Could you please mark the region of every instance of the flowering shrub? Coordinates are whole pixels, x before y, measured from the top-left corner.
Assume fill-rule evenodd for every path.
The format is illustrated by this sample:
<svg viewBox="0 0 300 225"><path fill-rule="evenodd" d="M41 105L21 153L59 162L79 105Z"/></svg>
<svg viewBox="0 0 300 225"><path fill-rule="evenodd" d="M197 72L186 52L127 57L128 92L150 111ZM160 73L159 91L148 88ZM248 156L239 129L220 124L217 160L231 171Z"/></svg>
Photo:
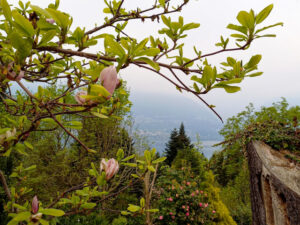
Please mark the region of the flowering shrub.
<svg viewBox="0 0 300 225"><path fill-rule="evenodd" d="M167 169L167 172L159 179L158 183L157 192L159 199L157 202L160 211L157 215L156 222L155 224L211 224L216 218L216 210L211 206L209 197L207 193L201 187L201 182L192 176L186 176L189 174L189 170L184 170L178 171L171 169Z"/></svg>

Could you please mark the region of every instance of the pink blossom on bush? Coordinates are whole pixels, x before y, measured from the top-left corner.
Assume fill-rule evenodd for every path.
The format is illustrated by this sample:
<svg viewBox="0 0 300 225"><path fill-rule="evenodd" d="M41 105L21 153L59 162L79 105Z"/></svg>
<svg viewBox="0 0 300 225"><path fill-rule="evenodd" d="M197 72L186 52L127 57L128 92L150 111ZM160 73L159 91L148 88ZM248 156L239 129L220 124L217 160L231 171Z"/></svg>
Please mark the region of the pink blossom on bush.
<svg viewBox="0 0 300 225"><path fill-rule="evenodd" d="M185 209L185 205L182 205L182 208Z"/></svg>
<svg viewBox="0 0 300 225"><path fill-rule="evenodd" d="M199 194L199 190L196 190L196 194Z"/></svg>
<svg viewBox="0 0 300 225"><path fill-rule="evenodd" d="M161 216L163 215L159 216L159 220L163 220L163 216Z"/></svg>
<svg viewBox="0 0 300 225"><path fill-rule="evenodd" d="M199 206L202 207L204 205L201 203L199 203Z"/></svg>
<svg viewBox="0 0 300 225"><path fill-rule="evenodd" d="M215 209L214 211L213 209L212 213L216 213Z"/></svg>
<svg viewBox="0 0 300 225"><path fill-rule="evenodd" d="M189 182L188 182L186 183L188 187L191 183Z"/></svg>
<svg viewBox="0 0 300 225"><path fill-rule="evenodd" d="M196 195L195 194L194 191L191 195L192 197Z"/></svg>
<svg viewBox="0 0 300 225"><path fill-rule="evenodd" d="M174 220L175 218L175 216L170 217Z"/></svg>
<svg viewBox="0 0 300 225"><path fill-rule="evenodd" d="M171 198L166 199L169 200L171 203L173 200L173 198L169 197Z"/></svg>
<svg viewBox="0 0 300 225"><path fill-rule="evenodd" d="M188 212L184 215L189 216L189 212Z"/></svg>
<svg viewBox="0 0 300 225"><path fill-rule="evenodd" d="M104 170L106 174L106 180L108 180L112 178L118 171L119 169L119 165L117 161L118 160L116 160L112 158L107 161L104 159L101 160L100 167L100 171Z"/></svg>
<svg viewBox="0 0 300 225"><path fill-rule="evenodd" d="M203 194L203 191L201 189L200 193Z"/></svg>
<svg viewBox="0 0 300 225"><path fill-rule="evenodd" d="M170 211L169 215L173 215L172 211L171 213Z"/></svg>
<svg viewBox="0 0 300 225"><path fill-rule="evenodd" d="M204 206L205 208L208 207L208 203L205 203Z"/></svg>

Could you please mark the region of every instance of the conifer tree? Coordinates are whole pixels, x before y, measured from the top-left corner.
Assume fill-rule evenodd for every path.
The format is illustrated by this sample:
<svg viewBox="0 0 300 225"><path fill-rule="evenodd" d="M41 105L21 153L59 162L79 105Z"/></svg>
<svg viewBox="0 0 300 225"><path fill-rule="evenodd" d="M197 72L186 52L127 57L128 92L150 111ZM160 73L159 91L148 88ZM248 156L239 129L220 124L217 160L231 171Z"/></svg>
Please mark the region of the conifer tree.
<svg viewBox="0 0 300 225"><path fill-rule="evenodd" d="M185 130L183 123L181 123L179 130L178 132L176 128L171 132L169 141L168 142L166 145L165 151L165 155L167 158L165 162L169 165L171 165L172 162L175 158L179 150L189 149L193 147L193 146L191 143L190 138L186 135Z"/></svg>

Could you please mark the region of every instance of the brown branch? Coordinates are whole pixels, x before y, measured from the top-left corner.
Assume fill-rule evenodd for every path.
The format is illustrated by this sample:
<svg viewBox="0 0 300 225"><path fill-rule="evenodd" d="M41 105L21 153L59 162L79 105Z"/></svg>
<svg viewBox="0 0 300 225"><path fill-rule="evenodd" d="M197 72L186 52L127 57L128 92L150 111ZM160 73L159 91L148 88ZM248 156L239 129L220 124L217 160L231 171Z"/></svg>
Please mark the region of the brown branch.
<svg viewBox="0 0 300 225"><path fill-rule="evenodd" d="M19 81L16 81L21 88L33 99L34 99L38 100L37 99L23 84Z"/></svg>
<svg viewBox="0 0 300 225"><path fill-rule="evenodd" d="M9 200L13 199L11 197L11 193L8 187L5 176L1 170L0 171L0 179L6 194Z"/></svg>
<svg viewBox="0 0 300 225"><path fill-rule="evenodd" d="M80 140L75 136L68 130L64 127L62 123L61 123L57 120L55 115L52 114L50 110L47 111L50 113L50 114L52 118L65 132L75 140L88 152L89 152L89 148Z"/></svg>

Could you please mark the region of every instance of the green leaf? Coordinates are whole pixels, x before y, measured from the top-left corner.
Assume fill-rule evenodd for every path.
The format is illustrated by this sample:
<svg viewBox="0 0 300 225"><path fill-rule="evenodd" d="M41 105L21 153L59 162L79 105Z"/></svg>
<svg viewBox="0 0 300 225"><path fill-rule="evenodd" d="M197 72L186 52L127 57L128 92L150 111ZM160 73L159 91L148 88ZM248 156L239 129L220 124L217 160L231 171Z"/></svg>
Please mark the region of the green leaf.
<svg viewBox="0 0 300 225"><path fill-rule="evenodd" d="M237 92L241 90L241 88L237 86L232 86L224 84L219 84L221 83L217 84L212 88L224 88L227 93L233 93Z"/></svg>
<svg viewBox="0 0 300 225"><path fill-rule="evenodd" d="M85 203L80 206L80 207L84 209L92 209L98 204L94 203Z"/></svg>
<svg viewBox="0 0 300 225"><path fill-rule="evenodd" d="M31 214L31 213L27 211L25 212L21 212L16 215L7 225L13 225L17 224L22 221L28 220L30 218Z"/></svg>
<svg viewBox="0 0 300 225"><path fill-rule="evenodd" d="M142 197L140 200L140 205L142 209L145 205L145 199Z"/></svg>
<svg viewBox="0 0 300 225"><path fill-rule="evenodd" d="M258 72L254 73L247 75L249 77L254 77L259 76L263 74L263 72Z"/></svg>
<svg viewBox="0 0 300 225"><path fill-rule="evenodd" d="M98 96L100 97L102 96L106 98L111 95L102 85L94 84L95 85L91 85L90 88L90 94L94 96Z"/></svg>
<svg viewBox="0 0 300 225"><path fill-rule="evenodd" d="M170 18L165 17L167 16L162 15L161 17L164 24L169 27L171 26L170 19Z"/></svg>
<svg viewBox="0 0 300 225"><path fill-rule="evenodd" d="M135 156L135 154L132 155L127 157L122 160L123 162L128 161L131 159L133 159Z"/></svg>
<svg viewBox="0 0 300 225"><path fill-rule="evenodd" d="M13 32L9 34L8 37L13 47L19 52L21 59L21 60L25 58L29 55L32 48L32 44L31 42L27 40L22 38L22 37L19 33L15 32Z"/></svg>
<svg viewBox="0 0 300 225"><path fill-rule="evenodd" d="M43 219L40 219L39 222L43 225L49 225L49 222Z"/></svg>
<svg viewBox="0 0 300 225"><path fill-rule="evenodd" d="M51 18L51 14L44 9L40 8L39 6L31 5L30 4L31 9L37 13L38 13L46 17L47 18Z"/></svg>
<svg viewBox="0 0 300 225"><path fill-rule="evenodd" d="M121 214L127 216L125 215L130 215L131 213L127 211L121 211Z"/></svg>
<svg viewBox="0 0 300 225"><path fill-rule="evenodd" d="M33 146L29 143L30 142L24 141L25 146L30 149L33 150Z"/></svg>
<svg viewBox="0 0 300 225"><path fill-rule="evenodd" d="M227 29L235 30L240 32L246 35L247 35L247 28L245 27L232 24L229 24L227 27Z"/></svg>
<svg viewBox="0 0 300 225"><path fill-rule="evenodd" d="M131 212L136 212L140 210L140 206L136 206L136 205L129 204L129 207L126 209Z"/></svg>
<svg viewBox="0 0 300 225"><path fill-rule="evenodd" d="M269 26L267 26L257 30L255 33L256 34L267 29L277 26L283 26L283 24L284 23L280 22Z"/></svg>
<svg viewBox="0 0 300 225"><path fill-rule="evenodd" d="M127 166L132 167L137 167L137 164L135 163L123 163L121 164Z"/></svg>
<svg viewBox="0 0 300 225"><path fill-rule="evenodd" d="M152 166L149 166L147 167L149 171L150 169L151 172L155 172L155 168Z"/></svg>
<svg viewBox="0 0 300 225"><path fill-rule="evenodd" d="M270 4L270 5L264 8L256 17L256 24L259 24L265 20L268 16L272 10L273 8L273 4Z"/></svg>
<svg viewBox="0 0 300 225"><path fill-rule="evenodd" d="M1 0L1 5L3 12L4 15L7 21L8 20L11 24L12 22L12 13L9 5L7 1L5 0Z"/></svg>
<svg viewBox="0 0 300 225"><path fill-rule="evenodd" d="M155 62L148 58L144 57L139 57L141 58L137 58L136 61L140 61L144 62L148 64L157 71L161 70L160 69L160 65L159 67L158 63Z"/></svg>
<svg viewBox="0 0 300 225"><path fill-rule="evenodd" d="M262 56L260 55L254 55L254 57L253 55L247 64L247 68L250 68L257 65L261 60Z"/></svg>
<svg viewBox="0 0 300 225"><path fill-rule="evenodd" d="M14 19L15 24L14 22L15 27L28 37L31 38L35 33L35 31L32 25L29 21L28 19L27 19L18 12L19 11L14 10L12 13L12 15Z"/></svg>
<svg viewBox="0 0 300 225"><path fill-rule="evenodd" d="M96 112L91 112L94 116L104 119L110 118L109 117L103 114Z"/></svg>
<svg viewBox="0 0 300 225"><path fill-rule="evenodd" d="M121 58L126 54L124 50L120 44L114 40L110 36L106 36L105 39L105 45L109 47L107 50L112 53L119 56Z"/></svg>
<svg viewBox="0 0 300 225"><path fill-rule="evenodd" d="M159 158L151 162L154 164L162 162L166 160L166 157L163 157Z"/></svg>
<svg viewBox="0 0 300 225"><path fill-rule="evenodd" d="M59 26L63 28L64 30L68 30L66 29L71 25L71 21L69 17L70 16L57 10L51 8L47 8L46 10L51 16Z"/></svg>
<svg viewBox="0 0 300 225"><path fill-rule="evenodd" d="M185 25L181 28L181 33L184 31L198 28L199 26L200 28L200 24L198 23L189 23Z"/></svg>
<svg viewBox="0 0 300 225"><path fill-rule="evenodd" d="M48 42L52 40L56 34L56 31L54 30L50 30L48 31L44 34L43 35L41 40L39 44L37 45L40 47L48 44Z"/></svg>
<svg viewBox="0 0 300 225"><path fill-rule="evenodd" d="M61 210L55 209L49 208L51 209L42 209L38 211L41 213L47 215L58 217L62 216L66 213L65 212Z"/></svg>
<svg viewBox="0 0 300 225"><path fill-rule="evenodd" d="M252 29L250 28L254 28L254 19L248 12L244 11L240 11L237 17L237 19L241 25L245 26L246 27Z"/></svg>
<svg viewBox="0 0 300 225"><path fill-rule="evenodd" d="M146 211L154 213L157 212L159 212L159 209L150 209L146 210Z"/></svg>
<svg viewBox="0 0 300 225"><path fill-rule="evenodd" d="M67 121L69 122L65 122L64 125L66 127L79 130L82 129L82 125L81 121Z"/></svg>
<svg viewBox="0 0 300 225"><path fill-rule="evenodd" d="M151 56L155 56L160 53L160 50L157 48L149 48L145 50L143 50L141 51L136 54L136 56L144 56L142 55Z"/></svg>

